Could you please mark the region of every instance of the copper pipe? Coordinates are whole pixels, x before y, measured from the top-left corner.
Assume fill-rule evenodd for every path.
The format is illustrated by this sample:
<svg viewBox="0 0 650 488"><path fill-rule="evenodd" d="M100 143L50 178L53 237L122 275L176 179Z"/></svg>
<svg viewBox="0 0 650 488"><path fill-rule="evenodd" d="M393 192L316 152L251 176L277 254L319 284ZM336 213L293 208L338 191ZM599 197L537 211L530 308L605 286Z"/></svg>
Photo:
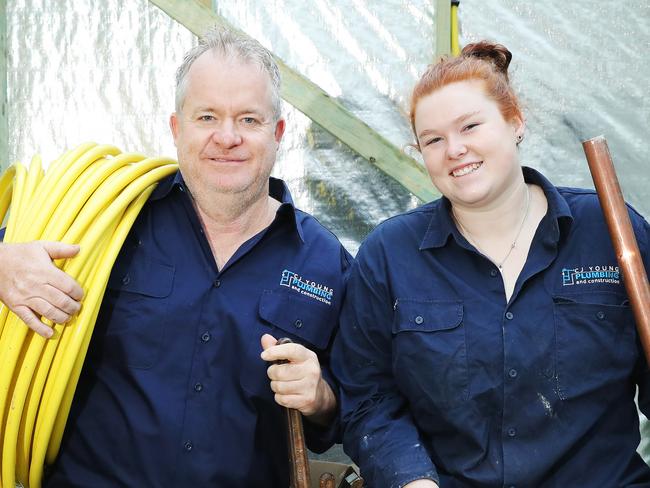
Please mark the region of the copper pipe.
<svg viewBox="0 0 650 488"><path fill-rule="evenodd" d="M606 141L603 135L583 142L583 146L595 186L609 231L636 323L637 329L648 363L650 363L650 289L646 272L615 171Z"/></svg>
<svg viewBox="0 0 650 488"><path fill-rule="evenodd" d="M309 465L301 414L298 410L284 407L286 415L289 464L290 462L290 488L309 488L310 484L310 478ZM277 345L293 342L287 338L282 338L277 341ZM287 361L279 361L279 365Z"/></svg>
<svg viewBox="0 0 650 488"><path fill-rule="evenodd" d="M291 469L290 478L291 484L291 488L309 488L310 482L310 478L309 467L302 422L301 413L296 409L285 408L286 412L288 434L289 440L289 457Z"/></svg>
<svg viewBox="0 0 650 488"><path fill-rule="evenodd" d="M335 477L330 473L324 473L320 476L319 481L319 488L335 488Z"/></svg>

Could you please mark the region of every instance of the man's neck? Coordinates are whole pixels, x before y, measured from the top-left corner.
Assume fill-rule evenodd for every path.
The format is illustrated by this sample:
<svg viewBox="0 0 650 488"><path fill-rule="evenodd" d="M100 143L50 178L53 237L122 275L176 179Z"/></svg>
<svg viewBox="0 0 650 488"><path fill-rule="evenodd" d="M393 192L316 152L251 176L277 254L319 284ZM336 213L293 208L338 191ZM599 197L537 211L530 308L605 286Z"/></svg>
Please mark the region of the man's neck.
<svg viewBox="0 0 650 488"><path fill-rule="evenodd" d="M252 201L242 202L240 195L229 194L213 196L209 203L203 202L201 198L196 198L193 203L202 225L219 269L223 267L242 244L271 224L281 203L267 194L261 195Z"/></svg>

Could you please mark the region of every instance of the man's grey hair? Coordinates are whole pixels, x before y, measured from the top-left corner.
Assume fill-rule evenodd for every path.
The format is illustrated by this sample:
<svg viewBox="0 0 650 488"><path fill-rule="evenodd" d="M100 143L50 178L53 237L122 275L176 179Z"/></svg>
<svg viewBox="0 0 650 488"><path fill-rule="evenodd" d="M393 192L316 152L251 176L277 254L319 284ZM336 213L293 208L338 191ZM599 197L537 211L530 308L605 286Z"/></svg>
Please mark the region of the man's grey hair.
<svg viewBox="0 0 650 488"><path fill-rule="evenodd" d="M177 113L181 112L183 106L187 88L188 80L187 76L191 66L197 58L208 51L212 51L223 56L232 56L241 61L259 66L262 71L268 74L271 84L271 99L274 116L277 122L281 117L280 72L271 52L255 40L235 31L219 26L215 26L205 33L197 45L187 52L182 63L176 73L175 109Z"/></svg>

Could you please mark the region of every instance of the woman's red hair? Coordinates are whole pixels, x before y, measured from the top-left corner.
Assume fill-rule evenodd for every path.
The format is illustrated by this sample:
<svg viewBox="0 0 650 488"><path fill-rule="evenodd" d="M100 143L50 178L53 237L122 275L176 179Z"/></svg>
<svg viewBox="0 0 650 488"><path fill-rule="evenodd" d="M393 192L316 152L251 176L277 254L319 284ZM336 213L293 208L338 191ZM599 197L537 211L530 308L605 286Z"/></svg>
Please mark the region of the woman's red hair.
<svg viewBox="0 0 650 488"><path fill-rule="evenodd" d="M420 99L445 86L452 83L471 80L482 80L487 96L496 102L505 120L510 121L517 117L523 120L520 104L509 82L508 69L512 56L509 50L503 45L486 41L481 41L476 43L469 44L463 48L460 56L451 58L443 58L434 65L430 65L413 89L410 106L410 117L411 125L417 141L417 135L414 122L417 105Z"/></svg>

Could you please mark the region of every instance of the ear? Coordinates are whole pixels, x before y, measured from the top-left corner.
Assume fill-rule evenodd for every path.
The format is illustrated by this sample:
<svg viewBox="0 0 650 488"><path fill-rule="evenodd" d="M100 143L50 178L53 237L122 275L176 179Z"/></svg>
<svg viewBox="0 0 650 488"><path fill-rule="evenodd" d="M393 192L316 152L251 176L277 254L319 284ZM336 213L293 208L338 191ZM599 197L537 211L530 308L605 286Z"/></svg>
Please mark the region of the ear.
<svg viewBox="0 0 650 488"><path fill-rule="evenodd" d="M285 129L286 125L286 121L282 118L277 121L275 129L275 137L276 143L278 143L279 144L283 136Z"/></svg>
<svg viewBox="0 0 650 488"><path fill-rule="evenodd" d="M521 137L523 137L525 129L525 124L526 126L524 119L520 116L515 116L510 122L514 129L514 133L515 137L523 136Z"/></svg>
<svg viewBox="0 0 650 488"><path fill-rule="evenodd" d="M179 131L179 122L177 114L175 112L171 114L169 121L170 128L174 141L175 146L177 144L176 143Z"/></svg>

